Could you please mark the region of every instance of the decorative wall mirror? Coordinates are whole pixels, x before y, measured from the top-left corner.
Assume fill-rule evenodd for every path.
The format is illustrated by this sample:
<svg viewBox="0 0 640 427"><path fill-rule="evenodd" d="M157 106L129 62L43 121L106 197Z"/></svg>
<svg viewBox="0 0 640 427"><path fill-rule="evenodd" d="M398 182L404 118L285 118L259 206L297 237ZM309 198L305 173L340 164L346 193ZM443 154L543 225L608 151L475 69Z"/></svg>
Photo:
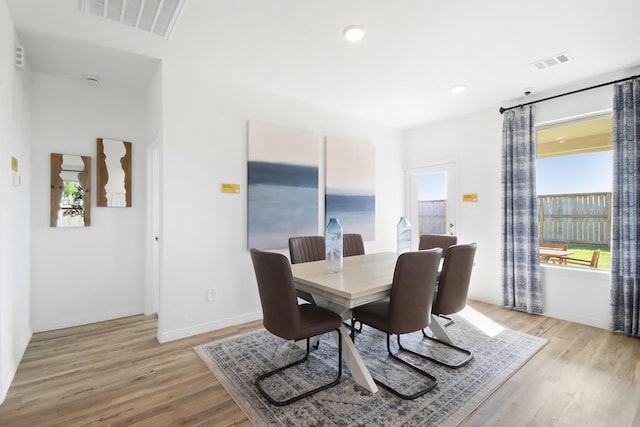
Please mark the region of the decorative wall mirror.
<svg viewBox="0 0 640 427"><path fill-rule="evenodd" d="M51 153L51 194L50 227L81 227L90 225L91 189L91 156L85 156Z"/></svg>
<svg viewBox="0 0 640 427"><path fill-rule="evenodd" d="M131 143L124 141L105 139L99 138L97 141L97 184L98 188L97 201L97 206L104 207L132 207L131 181L131 164L132 158Z"/></svg>

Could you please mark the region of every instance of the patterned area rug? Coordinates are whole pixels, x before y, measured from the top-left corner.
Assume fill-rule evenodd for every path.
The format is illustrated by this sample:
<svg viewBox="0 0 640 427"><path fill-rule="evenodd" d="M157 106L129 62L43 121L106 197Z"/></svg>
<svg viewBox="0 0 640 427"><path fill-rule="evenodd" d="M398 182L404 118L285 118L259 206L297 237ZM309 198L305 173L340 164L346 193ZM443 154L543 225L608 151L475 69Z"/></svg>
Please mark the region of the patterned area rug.
<svg viewBox="0 0 640 427"><path fill-rule="evenodd" d="M469 364L457 370L449 369L428 361L402 356L437 377L438 384L434 390L415 400L403 400L381 388L373 395L355 383L346 365L341 382L336 386L284 407L277 407L270 404L260 395L254 384L255 376L301 358L305 352L291 342L276 337L264 330L249 333L217 341L195 348L196 352L254 424L262 426L456 426L546 344L547 340L503 328L468 307L462 313L452 316L455 323L445 328L456 344L473 352L475 357ZM263 382L264 387L279 400L329 381L336 375L337 361L337 346L331 335L322 336L319 348L312 351L308 362L290 369ZM373 376L391 384L405 394L409 394L426 385L425 378L408 371L406 367L388 357L386 349L386 335L364 325L362 333L356 335L356 345ZM422 337L422 332L402 336L403 347L451 361L461 360L462 354ZM392 336L392 349L397 349L397 341Z"/></svg>

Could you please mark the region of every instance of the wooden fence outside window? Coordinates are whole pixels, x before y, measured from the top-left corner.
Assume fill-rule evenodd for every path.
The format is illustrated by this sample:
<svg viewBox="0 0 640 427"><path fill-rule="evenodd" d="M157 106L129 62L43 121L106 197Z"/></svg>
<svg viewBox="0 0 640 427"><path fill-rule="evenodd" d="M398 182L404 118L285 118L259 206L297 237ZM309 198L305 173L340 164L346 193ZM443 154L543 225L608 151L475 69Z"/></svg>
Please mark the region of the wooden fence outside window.
<svg viewBox="0 0 640 427"><path fill-rule="evenodd" d="M427 233L432 234L446 234L446 200L434 200L430 201L418 201L418 218L419 222L418 227L419 233L423 234Z"/></svg>
<svg viewBox="0 0 640 427"><path fill-rule="evenodd" d="M581 244L609 245L611 236L611 192L605 193L591 193L552 195L538 196L538 204L540 240L546 242L559 242Z"/></svg>
<svg viewBox="0 0 640 427"><path fill-rule="evenodd" d="M611 231L611 192L606 192L596 193L566 194L537 196L538 202L540 241L547 242L559 242L571 244L581 244L610 245ZM419 201L419 220L418 229L420 233L429 233L444 234L446 230L446 200L435 200L433 201Z"/></svg>

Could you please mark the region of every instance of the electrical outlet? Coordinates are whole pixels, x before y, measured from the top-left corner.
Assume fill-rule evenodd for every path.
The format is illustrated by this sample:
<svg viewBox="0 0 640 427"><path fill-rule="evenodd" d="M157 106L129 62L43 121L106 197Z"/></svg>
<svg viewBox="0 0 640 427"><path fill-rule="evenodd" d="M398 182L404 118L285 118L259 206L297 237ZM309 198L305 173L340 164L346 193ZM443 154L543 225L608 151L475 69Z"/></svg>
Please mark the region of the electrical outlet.
<svg viewBox="0 0 640 427"><path fill-rule="evenodd" d="M207 290L207 301L212 302L216 300L217 292L215 288L211 288Z"/></svg>

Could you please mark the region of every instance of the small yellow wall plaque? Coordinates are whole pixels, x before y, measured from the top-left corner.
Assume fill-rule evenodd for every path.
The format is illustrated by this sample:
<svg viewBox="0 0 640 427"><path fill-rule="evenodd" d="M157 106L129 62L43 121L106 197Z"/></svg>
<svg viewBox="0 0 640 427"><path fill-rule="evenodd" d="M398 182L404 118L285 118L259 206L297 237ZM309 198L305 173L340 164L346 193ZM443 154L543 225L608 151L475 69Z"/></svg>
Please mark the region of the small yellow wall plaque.
<svg viewBox="0 0 640 427"><path fill-rule="evenodd" d="M18 172L18 159L14 157L11 157L11 168L13 172Z"/></svg>
<svg viewBox="0 0 640 427"><path fill-rule="evenodd" d="M221 186L221 191L224 193L233 193L235 194L240 193L240 184L222 183Z"/></svg>
<svg viewBox="0 0 640 427"><path fill-rule="evenodd" d="M478 202L478 194L476 193L472 194L463 194L462 199L463 202Z"/></svg>

